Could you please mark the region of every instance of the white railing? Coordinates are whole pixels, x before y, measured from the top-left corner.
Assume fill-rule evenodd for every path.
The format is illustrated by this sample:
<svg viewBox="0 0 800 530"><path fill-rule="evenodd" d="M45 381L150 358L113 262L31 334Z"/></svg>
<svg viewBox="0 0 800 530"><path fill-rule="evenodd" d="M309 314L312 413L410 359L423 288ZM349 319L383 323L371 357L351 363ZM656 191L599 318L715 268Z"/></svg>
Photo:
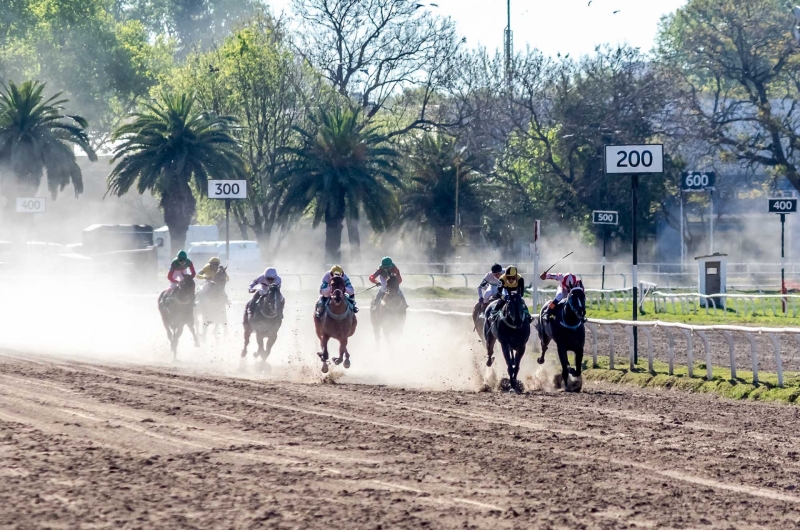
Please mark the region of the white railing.
<svg viewBox="0 0 800 530"><path fill-rule="evenodd" d="M608 335L608 348L609 366L615 366L615 341L614 328L621 327L627 336L629 345L629 369L635 369L633 328L637 328L644 333L647 346L648 370L654 373L654 354L653 331L662 330L667 340L668 356L668 373L673 376L676 356L675 351L677 332L684 338L686 347L687 369L689 377L694 377L694 340L695 334L703 343L707 380L713 380L713 368L709 333L720 333L728 345L730 364L730 379L737 379L737 368L734 333L743 335L749 343L753 384L759 383L759 359L756 338L765 335L769 337L772 347L779 388L784 386L784 380L781 336L794 337L800 350L800 328L780 328L733 326L729 325L694 325L657 321L637 321L589 319L586 326L591 336L592 362L594 367L598 367L599 327ZM426 309L408 309L412 312L471 318L471 313ZM536 341L535 334L532 334L532 340Z"/></svg>

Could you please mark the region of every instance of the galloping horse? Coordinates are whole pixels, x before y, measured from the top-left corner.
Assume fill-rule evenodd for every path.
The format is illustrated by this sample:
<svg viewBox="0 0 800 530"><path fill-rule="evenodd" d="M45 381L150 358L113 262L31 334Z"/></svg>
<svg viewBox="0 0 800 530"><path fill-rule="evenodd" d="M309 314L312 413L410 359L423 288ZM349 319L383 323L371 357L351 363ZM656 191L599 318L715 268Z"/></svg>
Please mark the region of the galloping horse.
<svg viewBox="0 0 800 530"><path fill-rule="evenodd" d="M251 335L254 331L257 337L258 349L255 354L256 357L261 356L263 361L266 361L277 338L277 334L282 324L282 316L279 310L280 289L278 285L272 284L267 287L261 285L260 298L251 308L252 312L245 309L243 320L244 336L244 346L240 356L244 358L247 354L247 348Z"/></svg>
<svg viewBox="0 0 800 530"><path fill-rule="evenodd" d="M495 341L500 343L507 366L510 388L517 393L522 393L524 390L521 382L517 379L520 368L520 364L526 350L526 346L531 334L530 319L524 300L518 292L512 292L506 296L506 303L501 310L497 312L498 301L493 302L485 311L483 327L483 340L488 353L487 366L492 367Z"/></svg>
<svg viewBox="0 0 800 530"><path fill-rule="evenodd" d="M380 340L380 334L382 329L387 339L397 333L401 333L405 324L407 305L405 300L399 290L399 283L396 276L392 276L387 280L386 293L379 302L377 295L370 307L370 315L376 342Z"/></svg>
<svg viewBox="0 0 800 530"><path fill-rule="evenodd" d="M328 343L331 338L336 339L339 343L339 357L332 360L337 366L344 361L344 368L350 368L350 355L347 349L348 338L354 334L357 326L357 319L352 307L345 294L345 283L341 277L336 276L332 278L330 285L331 296L320 318L314 318L316 332L322 349L318 354L323 364L322 372L327 374L329 356Z"/></svg>
<svg viewBox="0 0 800 530"><path fill-rule="evenodd" d="M212 280L207 280L196 289L196 308L199 327L203 341L205 341L209 326L215 326L214 330L215 334L221 325L224 333L227 333L227 306L228 302L225 290L227 279L226 267L219 266Z"/></svg>
<svg viewBox="0 0 800 530"><path fill-rule="evenodd" d="M582 287L575 287L570 291L566 300L562 300L554 311L552 321L544 320L544 313L546 306L543 308L536 326L540 341L542 350L538 363L543 364L546 351L551 340L556 343L559 358L562 368L562 376L565 392L580 392L582 388L582 380L581 375L585 338L584 320L586 313L585 293ZM575 355L575 368L569 367L568 351L573 351ZM574 376L574 382L570 382L569 376Z"/></svg>
<svg viewBox="0 0 800 530"><path fill-rule="evenodd" d="M184 326L188 327L192 334L195 347L200 347L195 330L194 323L195 284L191 276L184 276L169 295L166 290L159 295L158 304L159 311L170 342L172 351L175 359L179 339L182 334Z"/></svg>

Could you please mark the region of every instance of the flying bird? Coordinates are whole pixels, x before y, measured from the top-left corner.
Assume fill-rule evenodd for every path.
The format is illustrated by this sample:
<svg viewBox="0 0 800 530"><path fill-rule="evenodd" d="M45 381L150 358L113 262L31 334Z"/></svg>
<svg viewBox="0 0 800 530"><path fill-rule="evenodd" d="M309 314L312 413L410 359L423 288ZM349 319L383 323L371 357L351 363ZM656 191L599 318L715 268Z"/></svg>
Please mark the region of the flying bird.
<svg viewBox="0 0 800 530"><path fill-rule="evenodd" d="M616 14L620 12L621 12L621 10L617 10L615 11L611 14Z"/></svg>
<svg viewBox="0 0 800 530"><path fill-rule="evenodd" d="M593 1L594 0L589 0L589 3L588 1L587 7L590 6L591 6L591 5Z"/></svg>

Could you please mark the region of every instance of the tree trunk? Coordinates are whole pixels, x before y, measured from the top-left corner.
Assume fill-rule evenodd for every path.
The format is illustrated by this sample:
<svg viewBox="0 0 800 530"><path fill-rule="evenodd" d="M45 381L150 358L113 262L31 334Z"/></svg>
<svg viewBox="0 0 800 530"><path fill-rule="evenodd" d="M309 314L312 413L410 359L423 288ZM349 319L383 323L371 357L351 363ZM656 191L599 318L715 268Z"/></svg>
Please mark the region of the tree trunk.
<svg viewBox="0 0 800 530"><path fill-rule="evenodd" d="M325 224L326 236L325 249L326 253L325 257L326 261L326 265L341 263L341 243L344 219L338 216L334 218L327 218Z"/></svg>
<svg viewBox="0 0 800 530"><path fill-rule="evenodd" d="M177 184L166 191L161 198L160 204L163 210L165 223L169 230L171 247L170 251L173 256L181 250L185 250L186 236L190 222L195 213L196 201L188 185L184 184L183 185Z"/></svg>
<svg viewBox="0 0 800 530"><path fill-rule="evenodd" d="M358 223L357 219L348 218L346 222L348 233L348 238L350 246L350 260L352 263L356 263L361 260L360 245L360 236Z"/></svg>
<svg viewBox="0 0 800 530"><path fill-rule="evenodd" d="M449 255L452 253L453 248L451 244L452 234L452 227L448 225L444 225L435 227L435 236L434 257L437 262L444 263Z"/></svg>

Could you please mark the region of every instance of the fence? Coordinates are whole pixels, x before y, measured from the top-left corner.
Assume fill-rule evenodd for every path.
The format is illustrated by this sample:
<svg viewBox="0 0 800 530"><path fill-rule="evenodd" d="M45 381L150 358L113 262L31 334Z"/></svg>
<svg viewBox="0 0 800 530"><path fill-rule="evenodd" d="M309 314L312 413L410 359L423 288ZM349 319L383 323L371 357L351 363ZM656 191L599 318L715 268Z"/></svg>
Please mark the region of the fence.
<svg viewBox="0 0 800 530"><path fill-rule="evenodd" d="M615 328L621 328L628 340L628 364L630 369L635 369L634 354L634 326L642 332L645 339L649 372L653 372L655 355L654 332L659 329L664 333L667 343L668 375L673 375L676 362L676 338L682 337L684 339L687 370L689 377L694 377L695 363L694 347L695 337L699 338L703 345L706 372L705 376L709 381L713 379L713 360L710 333L718 333L727 345L730 376L731 381L737 379L737 363L736 350L737 336L744 339L743 344L749 345L750 367L752 371L752 383L759 384L759 359L757 338L767 336L772 347L772 357L779 387L784 387L784 362L781 337L793 337L797 343L797 349L792 355L791 360L795 362L797 353L800 349L800 328L779 328L718 325L708 326L656 321L638 321L589 319L586 325L591 339L591 353L593 367L597 367L601 330L606 334L608 343L609 366L614 367L616 363L616 353ZM471 318L471 313L425 309L408 309L412 312ZM533 339L536 344L534 332Z"/></svg>

